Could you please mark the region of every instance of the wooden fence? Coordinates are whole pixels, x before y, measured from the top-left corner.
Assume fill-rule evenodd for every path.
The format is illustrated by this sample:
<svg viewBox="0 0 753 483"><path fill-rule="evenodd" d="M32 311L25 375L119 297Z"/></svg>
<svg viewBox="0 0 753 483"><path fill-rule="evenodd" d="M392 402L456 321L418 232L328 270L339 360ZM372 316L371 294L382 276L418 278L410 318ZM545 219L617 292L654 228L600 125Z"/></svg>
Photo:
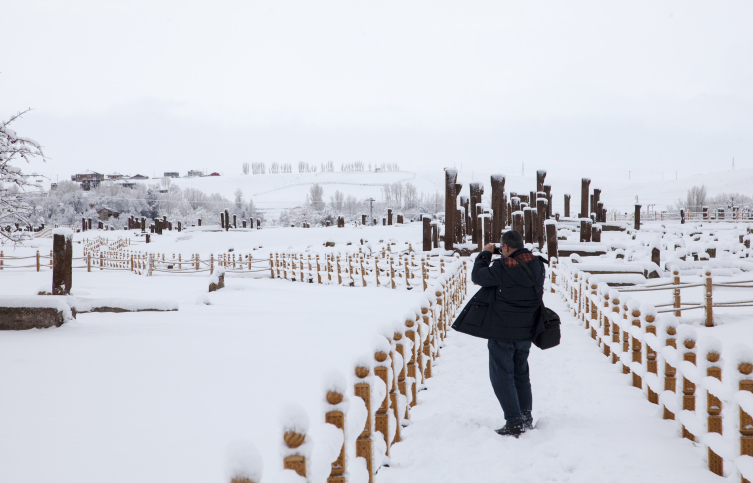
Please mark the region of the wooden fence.
<svg viewBox="0 0 753 483"><path fill-rule="evenodd" d="M343 444L332 463L327 483L344 483L349 454L364 458L371 483L382 462L382 455L389 455L392 445L400 442L404 422L410 419L410 410L417 405L420 388L432 375L432 363L438 356L448 329L467 294L467 266L465 262L455 259L445 265L445 273L436 279L431 287L421 294L426 303L399 326L395 326L394 333L380 337L373 353L354 366L355 383L349 390L339 392L330 387L323 392L328 406L323 420L343 432ZM306 444L308 435L300 429L283 428L284 457L283 462L284 468L293 470L303 477L310 477L311 444ZM341 403L345 398L361 398L367 410L365 420L348 422L364 428L355 440L349 439L344 430L348 413ZM244 476L230 477L233 483L256 483Z"/></svg>
<svg viewBox="0 0 753 483"><path fill-rule="evenodd" d="M629 376L634 387L644 392L649 403L661 405L663 418L676 421L678 431L682 436L706 448L708 469L717 475L737 477L744 483L753 482L753 350L745 346L722 352L722 344L712 335L699 336L691 325L678 324L677 318L670 315L659 316L656 307L632 298L626 292L639 290L610 288L595 276L579 271L576 264L565 262L551 271L552 290L557 289L567 302L575 317L579 319L610 362L621 365L623 374ZM708 295L714 285L707 271L704 283ZM680 290L674 282L669 290Z"/></svg>

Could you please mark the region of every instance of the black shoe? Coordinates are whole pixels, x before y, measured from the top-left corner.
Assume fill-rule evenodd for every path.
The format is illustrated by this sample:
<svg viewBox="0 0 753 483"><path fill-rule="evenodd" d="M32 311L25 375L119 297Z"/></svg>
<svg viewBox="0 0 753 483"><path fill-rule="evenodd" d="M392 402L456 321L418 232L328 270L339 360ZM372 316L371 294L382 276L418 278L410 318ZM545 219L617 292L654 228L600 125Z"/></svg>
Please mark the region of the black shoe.
<svg viewBox="0 0 753 483"><path fill-rule="evenodd" d="M532 415L530 411L523 411L522 413L523 421L523 425L526 431L528 430L532 430L533 428L533 420Z"/></svg>
<svg viewBox="0 0 753 483"><path fill-rule="evenodd" d="M507 424L503 427L495 431L498 434L504 436L513 436L516 438L523 434L526 430L524 423L519 423L513 425Z"/></svg>

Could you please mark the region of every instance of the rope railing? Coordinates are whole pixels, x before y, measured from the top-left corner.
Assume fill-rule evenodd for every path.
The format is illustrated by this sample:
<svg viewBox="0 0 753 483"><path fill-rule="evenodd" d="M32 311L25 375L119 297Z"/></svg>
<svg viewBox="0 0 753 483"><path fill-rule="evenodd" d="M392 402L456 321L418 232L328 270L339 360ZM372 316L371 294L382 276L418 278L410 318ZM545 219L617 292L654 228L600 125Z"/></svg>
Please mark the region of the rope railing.
<svg viewBox="0 0 753 483"><path fill-rule="evenodd" d="M566 263L550 276L552 291L558 291L578 319L612 364L621 364L623 374L631 376L633 387L643 391L649 403L662 406L663 419L675 421L682 436L706 448L708 469L719 476L739 474L743 483L753 481L753 350L743 345L734 353L724 352L729 358L723 357L722 344L714 335L699 336L691 325L678 324L678 318L659 314L655 306L633 299L623 290L611 289L596 276L579 271L575 265ZM730 306L726 303L711 304L711 272L704 271L707 301L701 306L671 309L670 311L706 308L710 318L712 306ZM722 427L735 428L739 436L722 432ZM748 302L733 306L753 306Z"/></svg>

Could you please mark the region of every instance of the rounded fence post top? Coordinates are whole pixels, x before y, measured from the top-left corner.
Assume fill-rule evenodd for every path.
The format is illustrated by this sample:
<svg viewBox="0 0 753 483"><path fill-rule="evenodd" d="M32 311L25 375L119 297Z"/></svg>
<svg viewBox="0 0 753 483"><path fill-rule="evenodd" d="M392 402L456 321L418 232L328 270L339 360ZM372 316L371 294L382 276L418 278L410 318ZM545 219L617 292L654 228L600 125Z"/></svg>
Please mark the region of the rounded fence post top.
<svg viewBox="0 0 753 483"><path fill-rule="evenodd" d="M666 328L666 333L669 335L675 335L676 333L676 328L671 326Z"/></svg>
<svg viewBox="0 0 753 483"><path fill-rule="evenodd" d="M745 375L750 375L753 370L753 364L743 362L738 365L738 368L739 372Z"/></svg>
<svg viewBox="0 0 753 483"><path fill-rule="evenodd" d="M692 349L694 348L696 343L695 340L691 339L686 339L683 343L686 348L688 349Z"/></svg>
<svg viewBox="0 0 753 483"><path fill-rule="evenodd" d="M368 376L370 372L370 370L368 367L358 366L355 369L355 373L358 378L362 379Z"/></svg>
<svg viewBox="0 0 753 483"><path fill-rule="evenodd" d="M655 321L655 317L652 315L647 315L645 318L646 322L649 323L653 323Z"/></svg>
<svg viewBox="0 0 753 483"><path fill-rule="evenodd" d="M289 448L293 449L297 448L304 442L306 435L304 434L289 431L285 432L283 438L286 444Z"/></svg>
<svg viewBox="0 0 753 483"><path fill-rule="evenodd" d="M385 352L379 351L377 352L376 352L374 357L377 362L383 362L387 359L387 355Z"/></svg>
<svg viewBox="0 0 753 483"><path fill-rule="evenodd" d="M341 394L335 391L328 391L326 395L326 399L328 403L332 405L336 405L343 401L343 394Z"/></svg>
<svg viewBox="0 0 753 483"><path fill-rule="evenodd" d="M412 320L406 320L405 323L406 326L409 327L413 327L413 326L415 322Z"/></svg>
<svg viewBox="0 0 753 483"><path fill-rule="evenodd" d="M632 312L632 316L635 317L640 317L641 314L639 310L635 310L633 311Z"/></svg>
<svg viewBox="0 0 753 483"><path fill-rule="evenodd" d="M711 351L707 353L706 358L708 361L713 363L718 362L720 358L720 354L716 352L712 351Z"/></svg>

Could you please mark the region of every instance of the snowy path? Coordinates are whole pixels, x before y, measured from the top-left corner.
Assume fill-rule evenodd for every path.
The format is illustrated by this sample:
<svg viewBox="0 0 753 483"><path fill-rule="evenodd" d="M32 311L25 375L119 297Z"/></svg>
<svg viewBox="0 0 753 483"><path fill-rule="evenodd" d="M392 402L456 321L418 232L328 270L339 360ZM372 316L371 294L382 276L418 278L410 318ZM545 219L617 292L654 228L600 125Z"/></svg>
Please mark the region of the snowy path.
<svg viewBox="0 0 753 483"><path fill-rule="evenodd" d="M427 390L420 394L420 405L411 412L412 425L403 431L403 441L391 448L392 466L381 468L376 479L377 483L433 481L505 482L591 482L682 481L686 483L724 481L707 470L703 450L680 438L669 422L662 421L658 407L648 403L641 392L631 386L616 365L609 364L588 335L569 314L559 296L550 294L544 302L559 313L563 321L563 343L557 348L545 352L532 348L530 360L536 429L517 440L498 436L493 430L504 425L503 413L495 397L488 379L488 355L485 341L454 332L448 338Z"/></svg>

